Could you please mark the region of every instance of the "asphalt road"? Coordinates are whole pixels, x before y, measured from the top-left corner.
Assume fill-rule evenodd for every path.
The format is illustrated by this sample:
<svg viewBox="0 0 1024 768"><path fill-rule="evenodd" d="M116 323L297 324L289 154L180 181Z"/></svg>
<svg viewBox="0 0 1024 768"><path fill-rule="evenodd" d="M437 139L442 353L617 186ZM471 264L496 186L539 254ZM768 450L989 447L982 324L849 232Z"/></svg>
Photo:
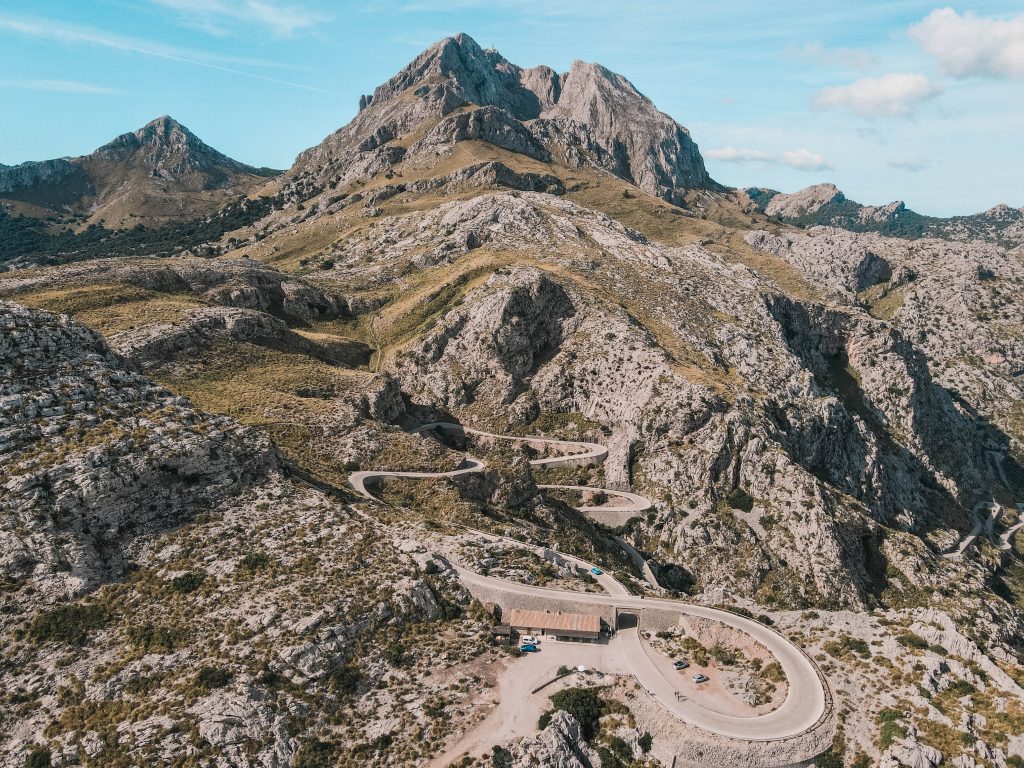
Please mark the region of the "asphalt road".
<svg viewBox="0 0 1024 768"><path fill-rule="evenodd" d="M629 672L664 707L682 720L701 729L720 735L750 741L778 740L799 735L818 723L828 707L828 697L814 664L798 647L780 634L758 622L730 612L669 599L586 593L550 589L508 582L457 567L461 579L471 593L474 586L537 598L568 600L585 605L613 606L622 609L660 608L676 611L680 614L715 620L741 630L766 647L780 663L789 685L787 697L780 707L767 714L750 717L740 717L722 714L702 705L699 690L687 685L683 677L669 673L663 660L646 646L637 629L621 630L623 642L620 654Z"/></svg>

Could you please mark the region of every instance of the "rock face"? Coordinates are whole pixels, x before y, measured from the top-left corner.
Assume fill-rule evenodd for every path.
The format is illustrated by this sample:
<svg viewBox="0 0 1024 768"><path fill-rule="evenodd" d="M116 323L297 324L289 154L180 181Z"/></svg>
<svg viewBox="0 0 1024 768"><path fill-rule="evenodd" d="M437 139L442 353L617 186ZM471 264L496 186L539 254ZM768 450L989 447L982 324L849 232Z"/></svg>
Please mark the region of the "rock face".
<svg viewBox="0 0 1024 768"><path fill-rule="evenodd" d="M775 194L770 197L763 209L767 215L780 218L798 218L812 214L831 203L842 203L846 198L835 185L827 184L812 186L793 194Z"/></svg>
<svg viewBox="0 0 1024 768"><path fill-rule="evenodd" d="M598 757L583 741L579 723L572 715L562 711L558 711L553 714L549 723L537 736L524 739L512 747L508 756L507 768L526 768L539 765L554 768L586 768L598 764Z"/></svg>
<svg viewBox="0 0 1024 768"><path fill-rule="evenodd" d="M41 208L52 214L80 213L111 225L125 223L128 218L136 219L131 224L191 218L217 210L233 195L245 193L264 182L265 178L260 171L230 158L208 146L181 124L165 115L132 132L123 134L90 154L80 157L25 163L0 170L0 198Z"/></svg>
<svg viewBox="0 0 1024 768"><path fill-rule="evenodd" d="M552 146L561 154L607 169L651 194L681 204L685 191L712 186L697 148L686 129L661 112L626 79L598 65L576 61L568 73L560 75L545 66L525 70L509 62L492 50L483 50L469 36L461 34L433 45L386 83L378 87L353 122L326 139L322 144L301 154L289 176L293 186L304 189L315 178L320 185L351 179L355 168L376 168L381 160L393 162L424 150L434 150L461 140L479 139L539 160L547 160ZM388 142L412 132L421 122L443 118L409 153L389 154ZM482 108L451 115L469 104ZM544 148L529 132L553 145Z"/></svg>
<svg viewBox="0 0 1024 768"><path fill-rule="evenodd" d="M194 514L201 499L213 502L234 492L276 464L275 452L265 438L226 419L198 413L190 404L131 371L96 334L71 321L0 302L0 373L0 455L3 459L1 508L4 514L1 572L14 584L32 578L37 590L49 600L78 594L121 572L124 551L135 535L180 524Z"/></svg>

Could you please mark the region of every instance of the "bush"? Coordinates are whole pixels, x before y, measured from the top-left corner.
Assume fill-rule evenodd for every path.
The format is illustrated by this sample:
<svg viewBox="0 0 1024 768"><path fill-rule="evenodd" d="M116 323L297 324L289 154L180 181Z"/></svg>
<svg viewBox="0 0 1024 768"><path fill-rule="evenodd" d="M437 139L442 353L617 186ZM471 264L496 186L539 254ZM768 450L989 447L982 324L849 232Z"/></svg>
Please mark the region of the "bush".
<svg viewBox="0 0 1024 768"><path fill-rule="evenodd" d="M645 733L638 738L638 745L643 752L645 754L649 753L653 745L653 738L649 732L643 732Z"/></svg>
<svg viewBox="0 0 1024 768"><path fill-rule="evenodd" d="M29 631L31 637L40 642L56 641L79 646L84 645L90 632L105 626L108 620L106 612L102 606L93 604L83 605L72 604L57 607L47 612L38 612L32 621Z"/></svg>
<svg viewBox="0 0 1024 768"><path fill-rule="evenodd" d="M172 579L170 586L173 591L182 594L187 594L195 591L205 582L206 574L202 573L188 572Z"/></svg>
<svg viewBox="0 0 1024 768"><path fill-rule="evenodd" d="M43 746L34 746L26 756L24 764L25 768L48 768L52 765L51 758L51 750Z"/></svg>
<svg viewBox="0 0 1024 768"><path fill-rule="evenodd" d="M331 688L335 690L343 696L350 696L356 692L362 679L361 671L354 664L345 662L346 663L335 663L328 673L328 682Z"/></svg>
<svg viewBox="0 0 1024 768"><path fill-rule="evenodd" d="M730 507L746 512L751 512L755 500L750 495L740 488L736 488L729 493L727 497L727 502Z"/></svg>
<svg viewBox="0 0 1024 768"><path fill-rule="evenodd" d="M314 739L302 744L298 750L293 764L294 768L332 768L336 765L339 754L338 744Z"/></svg>
<svg viewBox="0 0 1024 768"><path fill-rule="evenodd" d="M829 750L815 759L815 768L844 768L844 763L842 757Z"/></svg>
<svg viewBox="0 0 1024 768"><path fill-rule="evenodd" d="M402 643L395 641L388 645L384 653L385 660L392 666L396 667L401 666L404 660L406 649Z"/></svg>
<svg viewBox="0 0 1024 768"><path fill-rule="evenodd" d="M208 690L217 689L225 686L231 681L231 673L222 668L207 666L201 667L196 675L195 682L198 687Z"/></svg>
<svg viewBox="0 0 1024 768"><path fill-rule="evenodd" d="M897 722L906 715L902 712L889 708L883 708L878 715L878 719L881 725L879 740L880 748L883 750L887 749L897 739L905 737L907 733L906 729Z"/></svg>
<svg viewBox="0 0 1024 768"><path fill-rule="evenodd" d="M260 552L254 552L246 555L241 559L238 566L239 570L251 572L264 569L270 565L271 560L267 554Z"/></svg>
<svg viewBox="0 0 1024 768"><path fill-rule="evenodd" d="M550 723L553 715L553 711L549 710L541 714L538 720L538 730L544 730Z"/></svg>
<svg viewBox="0 0 1024 768"><path fill-rule="evenodd" d="M144 624L130 627L127 634L129 642L146 653L170 654L187 644L188 635L183 629L176 627L161 627L150 624Z"/></svg>
<svg viewBox="0 0 1024 768"><path fill-rule="evenodd" d="M593 689L585 688L570 688L558 692L551 696L551 701L555 710L565 711L574 716L581 725L581 731L585 740L590 742L596 734L599 718L601 717L603 706L603 701Z"/></svg>
<svg viewBox="0 0 1024 768"><path fill-rule="evenodd" d="M921 650L926 649L930 646L926 640L911 632L905 632L896 637L897 642L906 647Z"/></svg>

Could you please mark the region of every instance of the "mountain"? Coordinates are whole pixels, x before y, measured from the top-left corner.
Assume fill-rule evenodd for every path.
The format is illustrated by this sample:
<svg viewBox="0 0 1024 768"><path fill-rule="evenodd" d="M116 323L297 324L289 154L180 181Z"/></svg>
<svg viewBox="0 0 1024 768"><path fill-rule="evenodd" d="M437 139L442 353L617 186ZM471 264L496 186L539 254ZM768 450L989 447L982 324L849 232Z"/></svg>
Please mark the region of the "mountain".
<svg viewBox="0 0 1024 768"><path fill-rule="evenodd" d="M622 78L597 65L522 69L460 34L430 47L362 101L357 116L247 198L200 217L144 230L44 230L15 215L0 219L0 253L14 253L0 279L0 667L0 765L211 763L226 768L328 765L667 766L1012 766L1024 759L1024 263L1010 236L1018 212L1004 207L986 213L994 228L900 230L911 214L899 205L867 209L825 184L794 194L724 188L709 178L690 135ZM135 136L105 152L185 177L205 173ZM540 637L539 654L501 644L512 618L584 641L606 629L598 645ZM36 175L65 172L60 160Z"/></svg>
<svg viewBox="0 0 1024 768"><path fill-rule="evenodd" d="M509 62L494 50L484 50L468 35L460 34L433 45L361 103L361 112L353 122L299 156L290 176L313 174L323 183L334 183L334 169L345 167L348 181L356 173L372 172L403 160L407 151L416 151L454 126L458 112L493 107L478 136L517 151L521 144L502 144L509 141L548 142L572 165L601 167L653 194L674 203L682 203L688 190L713 187L697 148L686 129L661 112L626 79L598 65L576 61L568 73L558 74L546 66L523 69ZM404 140L429 124L433 133L409 147ZM465 127L456 129L466 139Z"/></svg>
<svg viewBox="0 0 1024 768"><path fill-rule="evenodd" d="M89 222L103 222L112 227L154 223L195 217L216 211L233 197L246 194L266 182L265 172L240 163L209 147L184 126L165 115L132 132L123 134L89 155L22 164L0 169L0 201L11 203L16 212L42 216L73 215Z"/></svg>
<svg viewBox="0 0 1024 768"><path fill-rule="evenodd" d="M1024 246L1024 208L1016 209L1006 205L999 205L978 214L941 218L921 215L907 208L901 200L881 206L865 206L850 200L833 184L819 184L789 195L761 187L744 189L753 209L784 222L801 226L825 225L857 232L876 232L891 236L912 238L933 237L962 241L981 240L1013 247Z"/></svg>

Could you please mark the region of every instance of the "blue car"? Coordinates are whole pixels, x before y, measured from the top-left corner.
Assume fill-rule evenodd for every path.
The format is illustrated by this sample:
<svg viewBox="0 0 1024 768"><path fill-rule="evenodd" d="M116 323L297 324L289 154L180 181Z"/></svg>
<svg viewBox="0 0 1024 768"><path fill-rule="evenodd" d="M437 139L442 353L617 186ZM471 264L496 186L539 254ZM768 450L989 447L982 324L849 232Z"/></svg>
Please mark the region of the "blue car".
<svg viewBox="0 0 1024 768"><path fill-rule="evenodd" d="M519 650L522 652L526 652L530 653L534 652L538 652L539 650L536 645L532 644L524 644L519 646Z"/></svg>
<svg viewBox="0 0 1024 768"><path fill-rule="evenodd" d="M604 574L604 572L601 568L597 567L593 567L590 572L594 575L599 576Z"/></svg>

